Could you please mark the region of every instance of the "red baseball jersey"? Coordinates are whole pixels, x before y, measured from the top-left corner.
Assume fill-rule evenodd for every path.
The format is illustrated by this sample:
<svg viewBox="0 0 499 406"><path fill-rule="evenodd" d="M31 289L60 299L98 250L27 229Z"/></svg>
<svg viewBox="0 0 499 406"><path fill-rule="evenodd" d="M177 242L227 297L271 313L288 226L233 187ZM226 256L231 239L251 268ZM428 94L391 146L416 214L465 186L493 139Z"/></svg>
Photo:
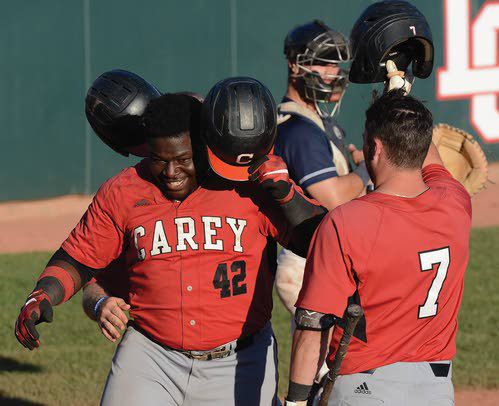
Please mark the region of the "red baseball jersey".
<svg viewBox="0 0 499 406"><path fill-rule="evenodd" d="M168 200L153 183L145 159L136 166L126 169L102 185L85 214L62 246L67 253L81 263L92 268L104 268L123 253L125 265L123 272L128 272L130 314L136 324L157 341L173 348L192 350L207 350L260 330L271 317L273 284L276 264L276 239L286 246L289 238L287 224L278 208L258 186L245 182L238 184L217 180L198 188L182 202Z"/></svg>
<svg viewBox="0 0 499 406"><path fill-rule="evenodd" d="M97 282L104 288L109 295L121 298L128 302L129 292L130 288L125 255L123 254L118 258L110 263L105 269L101 269L96 272L91 280L86 285Z"/></svg>
<svg viewBox="0 0 499 406"><path fill-rule="evenodd" d="M456 351L457 315L463 293L464 275L468 260L471 217L471 203L469 195L459 182L455 181L446 169L439 165L431 165L423 168L423 179L430 189L415 198L406 198L374 192L338 207L327 215L316 232L309 253L302 288L296 306L306 309L342 317L349 301L361 304L365 314L358 324L341 368L340 374L350 374L397 362L435 361L452 359ZM343 331L341 326L334 329L329 358L331 362Z"/></svg>

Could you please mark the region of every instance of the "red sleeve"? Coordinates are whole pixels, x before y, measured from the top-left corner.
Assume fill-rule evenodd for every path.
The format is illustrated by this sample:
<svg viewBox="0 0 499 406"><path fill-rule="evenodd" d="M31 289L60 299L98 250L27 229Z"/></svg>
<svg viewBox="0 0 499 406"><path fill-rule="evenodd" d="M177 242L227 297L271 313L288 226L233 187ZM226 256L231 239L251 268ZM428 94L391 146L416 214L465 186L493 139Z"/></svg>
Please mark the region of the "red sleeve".
<svg viewBox="0 0 499 406"><path fill-rule="evenodd" d="M270 210L272 213L268 214L269 210L265 213L261 211L257 212L260 219L261 231L263 235L270 236L280 243L281 246L287 247L291 238L291 232L290 227L288 223L280 211L276 204L275 210Z"/></svg>
<svg viewBox="0 0 499 406"><path fill-rule="evenodd" d="M471 199L469 194L461 183L454 179L448 170L444 166L436 164L432 164L424 167L422 171L423 179L428 186L443 187L452 193L459 201L471 218L472 212Z"/></svg>
<svg viewBox="0 0 499 406"><path fill-rule="evenodd" d="M327 314L333 314L338 317L342 317L349 297L355 292L356 286L351 267L351 263L342 230L343 222L341 216L341 209L338 208L328 214L323 220L314 235L307 258L303 283L296 305L298 307Z"/></svg>
<svg viewBox="0 0 499 406"><path fill-rule="evenodd" d="M124 238L124 227L121 213L119 207L120 198L117 194L117 188L113 188L113 178L101 186L87 210L78 224L72 231L67 239L63 242L62 247L69 255L79 262L91 268L99 269L106 267L109 263L120 255Z"/></svg>

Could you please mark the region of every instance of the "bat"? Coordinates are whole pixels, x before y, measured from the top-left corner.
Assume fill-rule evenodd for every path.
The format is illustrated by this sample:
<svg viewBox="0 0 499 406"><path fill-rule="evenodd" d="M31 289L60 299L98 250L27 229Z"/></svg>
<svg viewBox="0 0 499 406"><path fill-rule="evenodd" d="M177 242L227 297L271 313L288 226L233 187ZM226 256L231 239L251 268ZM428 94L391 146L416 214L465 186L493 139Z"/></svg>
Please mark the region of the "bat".
<svg viewBox="0 0 499 406"><path fill-rule="evenodd" d="M327 406L329 398L342 363L347 351L352 335L359 320L363 315L363 310L361 306L356 304L353 304L348 306L346 314L346 326L338 346L331 368L326 376L326 378L323 391L320 398L319 406Z"/></svg>

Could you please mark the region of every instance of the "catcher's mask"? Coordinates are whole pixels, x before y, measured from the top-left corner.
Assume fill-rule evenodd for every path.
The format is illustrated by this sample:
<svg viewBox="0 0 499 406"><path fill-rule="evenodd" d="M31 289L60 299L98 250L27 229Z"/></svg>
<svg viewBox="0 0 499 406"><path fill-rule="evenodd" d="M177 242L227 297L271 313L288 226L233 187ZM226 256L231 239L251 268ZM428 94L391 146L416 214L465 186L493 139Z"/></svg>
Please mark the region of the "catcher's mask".
<svg viewBox="0 0 499 406"><path fill-rule="evenodd" d="M292 76L301 79L302 96L313 103L320 117L332 117L339 109L348 81L349 66L351 59L351 54L348 40L340 33L332 29L319 20L314 21L294 28L285 38L284 52L288 60L299 68L299 73ZM312 68L318 65L337 65L340 70L335 74L321 75ZM332 94L340 94L338 102L330 102ZM331 83L326 83L323 79L328 79Z"/></svg>
<svg viewBox="0 0 499 406"><path fill-rule="evenodd" d="M431 73L433 68L434 50L430 28L423 14L413 5L405 1L383 1L372 4L361 15L353 26L350 37L352 48L353 60L349 76L349 80L354 83L371 83L382 82L386 80L386 62L389 58L394 61L399 70L406 71L411 63L414 76L421 78L427 78Z"/></svg>
<svg viewBox="0 0 499 406"><path fill-rule="evenodd" d="M141 117L149 101L161 95L157 88L136 74L123 70L112 70L101 75L95 80L89 89L85 101L85 111L87 119L92 128L102 141L114 150L122 155L127 156L131 153L134 155L144 157L149 154L146 146L144 130L141 124Z"/></svg>
<svg viewBox="0 0 499 406"><path fill-rule="evenodd" d="M269 153L273 146L276 134L276 127L277 115L275 102L270 92L263 84L256 80L248 77L234 77L220 81L210 90L203 103L202 116L202 134L207 146L209 163L213 170L222 177L230 180L241 181L248 180L248 167L257 159Z"/></svg>

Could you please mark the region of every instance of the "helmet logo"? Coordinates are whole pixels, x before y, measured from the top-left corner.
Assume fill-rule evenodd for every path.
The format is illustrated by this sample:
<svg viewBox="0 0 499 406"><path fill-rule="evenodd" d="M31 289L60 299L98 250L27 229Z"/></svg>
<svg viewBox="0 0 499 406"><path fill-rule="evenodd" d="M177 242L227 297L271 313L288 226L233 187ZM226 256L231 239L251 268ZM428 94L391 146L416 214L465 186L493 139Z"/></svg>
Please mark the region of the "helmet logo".
<svg viewBox="0 0 499 406"><path fill-rule="evenodd" d="M416 27L414 26L410 26L409 28L413 33L413 35L416 35Z"/></svg>
<svg viewBox="0 0 499 406"><path fill-rule="evenodd" d="M252 159L254 155L253 153L244 153L237 156L236 161L239 164L249 164Z"/></svg>

